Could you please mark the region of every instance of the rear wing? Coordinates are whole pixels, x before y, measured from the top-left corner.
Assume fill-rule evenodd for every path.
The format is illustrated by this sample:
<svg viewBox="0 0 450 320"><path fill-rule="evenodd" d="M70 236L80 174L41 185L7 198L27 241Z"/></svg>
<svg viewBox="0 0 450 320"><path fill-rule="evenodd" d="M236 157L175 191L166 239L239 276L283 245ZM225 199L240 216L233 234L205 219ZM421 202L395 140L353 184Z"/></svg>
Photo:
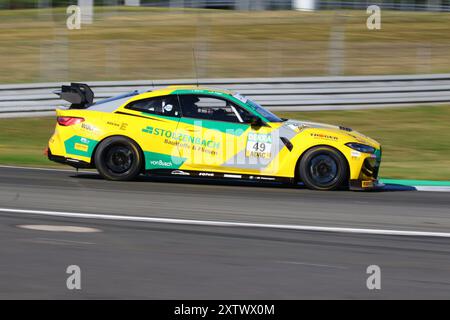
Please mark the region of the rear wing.
<svg viewBox="0 0 450 320"><path fill-rule="evenodd" d="M77 83L71 83L70 86L63 85L60 90L54 91L60 98L71 103L70 109L85 109L92 105L94 98L94 94L91 88L87 84Z"/></svg>

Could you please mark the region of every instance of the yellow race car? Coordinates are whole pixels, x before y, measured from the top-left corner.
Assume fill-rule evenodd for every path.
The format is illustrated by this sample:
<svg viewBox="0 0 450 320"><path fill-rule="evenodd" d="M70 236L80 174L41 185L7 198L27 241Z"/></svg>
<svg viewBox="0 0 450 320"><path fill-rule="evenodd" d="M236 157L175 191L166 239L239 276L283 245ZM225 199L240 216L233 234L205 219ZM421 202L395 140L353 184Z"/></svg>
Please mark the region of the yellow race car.
<svg viewBox="0 0 450 320"><path fill-rule="evenodd" d="M72 83L55 93L72 105L66 110L57 110L57 124L48 146L48 159L78 168L96 168L103 177L110 180L132 180L141 173L212 178L247 179L257 181L278 181L294 183L303 182L309 189L330 190L349 187L354 190L371 189L377 186L377 177L381 159L381 147L378 142L348 128L295 120L282 119L246 97L230 91L192 86L171 86L161 89L143 92L135 91L111 98L94 102L94 94L87 84Z"/></svg>

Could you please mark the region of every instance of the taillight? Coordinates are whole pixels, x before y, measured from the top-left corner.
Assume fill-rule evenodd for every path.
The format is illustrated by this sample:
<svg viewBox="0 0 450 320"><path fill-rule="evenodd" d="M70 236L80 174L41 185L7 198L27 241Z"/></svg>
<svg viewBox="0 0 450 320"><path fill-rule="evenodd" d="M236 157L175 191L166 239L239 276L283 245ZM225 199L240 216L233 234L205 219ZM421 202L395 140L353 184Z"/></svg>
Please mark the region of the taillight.
<svg viewBox="0 0 450 320"><path fill-rule="evenodd" d="M84 118L74 117L57 117L57 121L59 125L64 126L69 126L77 124L84 122Z"/></svg>

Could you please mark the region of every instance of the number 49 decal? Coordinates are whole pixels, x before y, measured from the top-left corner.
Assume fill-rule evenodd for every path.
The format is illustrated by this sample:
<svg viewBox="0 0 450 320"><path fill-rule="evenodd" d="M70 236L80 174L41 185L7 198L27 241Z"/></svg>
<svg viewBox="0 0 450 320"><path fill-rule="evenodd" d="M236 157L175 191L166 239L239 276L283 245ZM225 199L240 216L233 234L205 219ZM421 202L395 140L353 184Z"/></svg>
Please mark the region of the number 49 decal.
<svg viewBox="0 0 450 320"><path fill-rule="evenodd" d="M246 156L248 157L267 158L271 158L272 138L270 134L261 134L249 133L246 148Z"/></svg>
<svg viewBox="0 0 450 320"><path fill-rule="evenodd" d="M252 151L259 152L264 152L266 148L266 144L262 142L255 142L252 149L254 150Z"/></svg>

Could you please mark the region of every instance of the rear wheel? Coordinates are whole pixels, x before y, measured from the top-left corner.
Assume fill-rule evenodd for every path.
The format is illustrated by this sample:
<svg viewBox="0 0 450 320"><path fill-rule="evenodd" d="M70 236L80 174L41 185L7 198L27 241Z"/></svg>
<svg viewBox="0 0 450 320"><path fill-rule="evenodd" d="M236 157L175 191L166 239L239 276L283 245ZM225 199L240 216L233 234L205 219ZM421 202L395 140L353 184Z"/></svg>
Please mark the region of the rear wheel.
<svg viewBox="0 0 450 320"><path fill-rule="evenodd" d="M97 170L105 179L119 181L133 180L140 174L143 162L143 158L139 148L133 141L125 137L121 137L110 137L101 142L95 154L95 162Z"/></svg>
<svg viewBox="0 0 450 320"><path fill-rule="evenodd" d="M301 179L308 188L318 190L333 190L343 186L347 183L348 171L346 159L344 157L340 152L333 148L325 146L318 146L307 151L302 158L299 165L299 174Z"/></svg>

